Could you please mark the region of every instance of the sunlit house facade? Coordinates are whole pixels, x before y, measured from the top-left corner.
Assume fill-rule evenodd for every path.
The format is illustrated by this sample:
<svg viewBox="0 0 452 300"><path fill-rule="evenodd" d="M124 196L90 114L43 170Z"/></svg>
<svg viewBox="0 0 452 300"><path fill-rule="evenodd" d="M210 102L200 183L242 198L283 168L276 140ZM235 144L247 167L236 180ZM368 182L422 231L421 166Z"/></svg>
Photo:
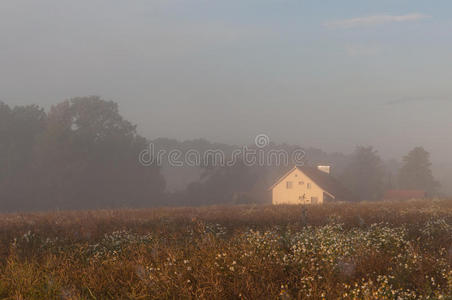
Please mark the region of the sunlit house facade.
<svg viewBox="0 0 452 300"><path fill-rule="evenodd" d="M316 168L308 166L295 166L295 167L278 179L270 189L272 193L272 202L274 205L283 204L322 204L329 201L350 201L352 198L351 194L329 174L330 168L327 166L319 166Z"/></svg>

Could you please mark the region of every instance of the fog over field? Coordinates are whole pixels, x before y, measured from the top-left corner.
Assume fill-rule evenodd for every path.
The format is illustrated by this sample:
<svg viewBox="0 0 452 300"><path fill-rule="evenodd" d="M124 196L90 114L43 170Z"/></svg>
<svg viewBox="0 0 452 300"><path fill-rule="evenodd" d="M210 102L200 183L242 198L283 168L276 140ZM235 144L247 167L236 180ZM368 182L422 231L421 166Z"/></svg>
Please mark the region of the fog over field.
<svg viewBox="0 0 452 300"><path fill-rule="evenodd" d="M452 0L387 0L0 0L0 299L367 299L452 299Z"/></svg>
<svg viewBox="0 0 452 300"><path fill-rule="evenodd" d="M199 138L227 144L251 144L257 134L266 133L275 143L286 143L319 148L329 153L336 152L351 153L357 145L372 145L384 159L399 159L414 147L421 146L430 152L435 174L442 183L443 191L452 192L452 139L450 135L452 104L452 21L449 14L452 4L448 1L436 1L434 6L424 1L413 0L366 2L355 0L339 1L249 0L211 1L199 0L137 1L101 0L59 1L5 0L0 2L0 100L10 105L37 104L49 109L51 105L73 97L95 95L119 103L121 114L128 120L138 125L138 132L150 140L160 137L187 140Z"/></svg>

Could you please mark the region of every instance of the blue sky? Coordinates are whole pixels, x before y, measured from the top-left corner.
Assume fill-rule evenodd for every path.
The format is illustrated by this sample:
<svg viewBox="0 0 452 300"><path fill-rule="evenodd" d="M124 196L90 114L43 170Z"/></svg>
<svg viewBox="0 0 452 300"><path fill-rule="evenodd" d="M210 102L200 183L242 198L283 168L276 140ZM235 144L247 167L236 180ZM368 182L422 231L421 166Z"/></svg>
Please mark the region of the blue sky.
<svg viewBox="0 0 452 300"><path fill-rule="evenodd" d="M450 114L452 110L452 26L450 1L381 0L377 1L214 0L120 0L41 0L3 0L0 4L0 99L10 104L37 103L47 107L66 98L94 94L119 102L121 110L126 117L139 125L140 132L150 138L163 136L180 139L204 137L215 141L233 143L251 143L255 134L266 133L276 142L285 142L318 147L330 152L335 151L351 152L356 145L374 145L383 156L398 158L416 145L424 145L438 161L451 161L449 154L452 149Z"/></svg>

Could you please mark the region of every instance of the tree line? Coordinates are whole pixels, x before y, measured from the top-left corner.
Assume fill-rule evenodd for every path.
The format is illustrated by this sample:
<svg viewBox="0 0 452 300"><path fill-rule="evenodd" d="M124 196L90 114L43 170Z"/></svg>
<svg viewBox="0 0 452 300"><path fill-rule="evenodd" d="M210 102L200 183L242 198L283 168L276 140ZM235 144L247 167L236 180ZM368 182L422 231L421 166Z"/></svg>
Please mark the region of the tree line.
<svg viewBox="0 0 452 300"><path fill-rule="evenodd" d="M396 168L396 175L389 170L391 166L387 165L395 162L384 163L376 150L371 147L358 146L351 155L349 163L339 178L360 200L378 200L382 198L385 190L391 189L422 190L429 196L436 196L440 186L439 182L434 179L431 168L430 155L423 147L416 147L403 157L402 164L399 168Z"/></svg>
<svg viewBox="0 0 452 300"><path fill-rule="evenodd" d="M347 155L340 153L329 154L314 148L305 148L305 164L313 166L322 165L332 165L331 175L344 186L350 190L354 200L363 201L375 201L382 200L386 191L391 189L414 190L422 190L429 196L437 196L440 186L433 176L431 168L430 155L423 147L416 147L404 156L401 163L394 161L384 161L373 147L357 146L353 153ZM211 205L221 203L271 203L271 194L268 188L283 174L293 167L292 165L269 166L247 165L240 163L230 166L216 167L202 166L198 179L188 184L186 188L170 194L169 201L178 205ZM220 149L227 154L234 147L229 145L211 144L207 141L203 140L186 141L182 143L172 140L156 141L160 145L168 145L168 150L173 148L182 149L196 149L201 152L205 149ZM284 144L280 145L270 144L264 150L284 149L288 154L299 146L289 145ZM176 172L180 173L181 168L177 168Z"/></svg>
<svg viewBox="0 0 452 300"><path fill-rule="evenodd" d="M148 147L149 141L137 133L136 126L121 117L117 103L93 96L70 99L52 106L48 112L36 105L10 107L0 101L0 211L112 208L119 207L140 207L160 205L203 205L241 203L266 203L270 201L269 186L291 166L248 166L240 162L232 166L215 167L206 163L200 166L199 174L184 188L172 193L165 189L166 183L160 165L143 166L138 159L140 153ZM356 195L359 200L379 200L387 189L393 188L426 190L431 196L437 193L439 185L432 175L429 153L421 147L415 148L403 158L403 164L397 168L381 159L373 148L360 146L350 155L338 153L328 154L318 149L306 148L306 164L333 164L333 175ZM182 142L166 139L157 139L152 142L163 148L195 149L202 150L217 148L230 152L235 148L231 145L213 144L205 140ZM268 149L283 149L290 153L300 147L295 145L281 145L269 144ZM184 174L183 168L175 168L173 174Z"/></svg>

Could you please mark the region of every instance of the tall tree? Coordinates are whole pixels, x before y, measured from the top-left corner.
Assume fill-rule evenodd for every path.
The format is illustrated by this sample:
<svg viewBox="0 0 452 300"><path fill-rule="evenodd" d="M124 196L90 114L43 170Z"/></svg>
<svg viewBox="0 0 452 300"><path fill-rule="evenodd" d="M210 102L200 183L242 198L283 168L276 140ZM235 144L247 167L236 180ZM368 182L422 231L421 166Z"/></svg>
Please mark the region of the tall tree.
<svg viewBox="0 0 452 300"><path fill-rule="evenodd" d="M136 133L136 126L121 117L116 103L102 100L98 97L83 97L62 102L52 107L47 115L42 108L35 106L16 107L12 108L0 102L0 210L13 210L93 208L103 208L124 206L131 207L148 206L154 204L161 204L164 197L165 182L158 165L144 166L139 163L139 153L148 147L148 141Z"/></svg>
<svg viewBox="0 0 452 300"><path fill-rule="evenodd" d="M40 178L42 191L50 202L47 206L65 208L89 208L126 206L130 207L145 206L155 204L162 200L165 184L163 177L158 166L144 166L139 163L139 153L147 148L147 141L136 133L136 126L123 119L119 112L117 104L111 101L105 101L96 96L70 99L53 107L49 113L46 131L40 138L36 146L35 151L39 170L44 170L45 176Z"/></svg>
<svg viewBox="0 0 452 300"><path fill-rule="evenodd" d="M24 207L24 200L29 192L32 195L30 188L35 179L31 176L31 171L33 167L33 148L37 138L45 130L46 114L43 109L35 105L10 107L4 103L0 103L0 209L15 209Z"/></svg>
<svg viewBox="0 0 452 300"><path fill-rule="evenodd" d="M357 197L361 200L378 200L382 197L384 182L383 183L384 172L382 162L376 150L371 147L366 147L358 146L351 156L350 161L343 174L341 179L355 195Z"/></svg>
<svg viewBox="0 0 452 300"><path fill-rule="evenodd" d="M431 170L430 154L424 148L420 147L416 147L407 154L403 159L403 164L399 172L398 180L400 188L409 189L417 189L426 191L430 194L434 194L437 190L440 184L435 180Z"/></svg>
<svg viewBox="0 0 452 300"><path fill-rule="evenodd" d="M0 101L0 149L1 173L0 178L7 175L11 176L22 170L30 164L33 146L36 138L44 129L45 125L46 115L43 109L35 105L10 107Z"/></svg>

